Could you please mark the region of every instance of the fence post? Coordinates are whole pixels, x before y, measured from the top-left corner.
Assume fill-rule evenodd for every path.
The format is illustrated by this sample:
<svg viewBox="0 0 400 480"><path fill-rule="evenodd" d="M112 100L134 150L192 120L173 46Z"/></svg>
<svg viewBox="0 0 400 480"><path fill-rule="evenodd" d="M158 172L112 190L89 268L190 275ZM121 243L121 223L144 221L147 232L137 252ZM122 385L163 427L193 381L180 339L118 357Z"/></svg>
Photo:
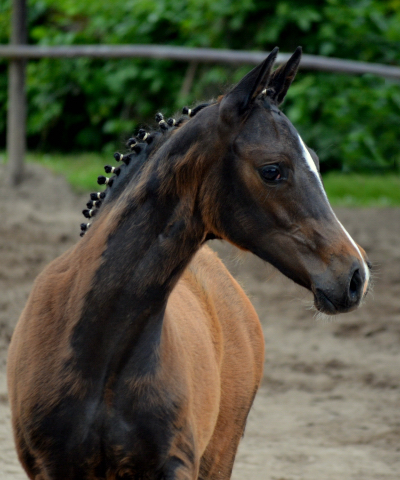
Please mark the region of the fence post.
<svg viewBox="0 0 400 480"><path fill-rule="evenodd" d="M9 64L8 87L7 140L7 146L9 177L9 182L13 185L17 185L22 180L23 172L23 166L26 149L26 102L25 81L26 59L12 59ZM12 18L10 44L17 45L25 44L27 40L26 13L26 0L13 0L12 5Z"/></svg>

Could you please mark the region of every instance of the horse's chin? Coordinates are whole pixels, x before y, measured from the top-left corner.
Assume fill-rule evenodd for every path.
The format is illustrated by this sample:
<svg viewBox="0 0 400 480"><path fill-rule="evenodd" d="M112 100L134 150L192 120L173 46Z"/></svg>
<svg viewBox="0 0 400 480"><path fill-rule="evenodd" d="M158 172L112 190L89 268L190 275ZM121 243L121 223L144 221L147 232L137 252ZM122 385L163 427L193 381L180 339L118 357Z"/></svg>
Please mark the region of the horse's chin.
<svg viewBox="0 0 400 480"><path fill-rule="evenodd" d="M337 314L339 313L336 307L323 292L319 291L318 292L314 294L314 305L317 311L326 315L332 316Z"/></svg>
<svg viewBox="0 0 400 480"><path fill-rule="evenodd" d="M340 304L342 305L335 305L322 290L317 289L314 295L314 306L317 311L326 315L331 316L343 313L347 313L355 310L359 307L360 303L351 306Z"/></svg>

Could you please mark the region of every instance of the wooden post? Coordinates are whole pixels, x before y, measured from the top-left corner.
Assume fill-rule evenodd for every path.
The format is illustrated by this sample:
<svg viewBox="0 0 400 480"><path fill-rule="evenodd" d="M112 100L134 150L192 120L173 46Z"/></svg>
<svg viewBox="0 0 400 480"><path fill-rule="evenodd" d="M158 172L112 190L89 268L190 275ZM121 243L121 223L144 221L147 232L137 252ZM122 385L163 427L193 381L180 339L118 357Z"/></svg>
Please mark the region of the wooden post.
<svg viewBox="0 0 400 480"><path fill-rule="evenodd" d="M9 177L9 181L12 185L16 185L21 182L23 174L23 166L26 149L26 102L25 81L26 59L12 59L9 64L8 89L7 141L7 146ZM25 44L27 40L26 13L26 0L13 0L12 5L12 19L10 44L15 45Z"/></svg>

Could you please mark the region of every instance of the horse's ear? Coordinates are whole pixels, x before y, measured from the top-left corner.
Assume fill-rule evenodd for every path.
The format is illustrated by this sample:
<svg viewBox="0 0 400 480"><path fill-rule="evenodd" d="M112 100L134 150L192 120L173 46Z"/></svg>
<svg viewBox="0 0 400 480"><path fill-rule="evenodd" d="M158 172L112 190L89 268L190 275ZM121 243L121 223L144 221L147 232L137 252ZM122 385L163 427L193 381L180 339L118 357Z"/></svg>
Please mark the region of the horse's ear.
<svg viewBox="0 0 400 480"><path fill-rule="evenodd" d="M242 116L253 103L256 98L267 85L270 77L272 68L279 50L276 46L265 60L251 71L229 92L222 99L220 107L220 114L223 120L229 123L236 120L237 115Z"/></svg>
<svg viewBox="0 0 400 480"><path fill-rule="evenodd" d="M298 46L294 53L287 62L279 67L272 75L268 83L268 96L279 106L283 101L289 88L295 77L300 63L302 52L302 48Z"/></svg>

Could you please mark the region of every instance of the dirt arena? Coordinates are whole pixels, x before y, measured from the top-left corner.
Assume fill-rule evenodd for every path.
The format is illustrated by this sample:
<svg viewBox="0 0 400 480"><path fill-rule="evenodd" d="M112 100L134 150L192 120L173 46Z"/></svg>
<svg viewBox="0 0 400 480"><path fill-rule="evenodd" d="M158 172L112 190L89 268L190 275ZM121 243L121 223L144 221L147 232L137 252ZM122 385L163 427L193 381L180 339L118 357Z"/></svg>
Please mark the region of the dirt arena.
<svg viewBox="0 0 400 480"><path fill-rule="evenodd" d="M312 296L251 255L240 255L231 247L218 242L211 242L248 293L259 314L265 334L266 354L264 379L250 415L245 435L240 447L233 474L233 480L396 480L400 477L400 209L336 209L339 218L359 244L364 247L374 265L375 288L363 307L356 312L336 317L317 318L310 308ZM27 479L15 456L11 431L5 372L7 349L14 326L25 303L34 279L44 266L79 239L79 225L83 218L80 213L87 199L73 195L63 179L52 175L38 167L28 169L26 182L19 189L11 190L6 186L4 165L0 165L0 465L0 480Z"/></svg>

